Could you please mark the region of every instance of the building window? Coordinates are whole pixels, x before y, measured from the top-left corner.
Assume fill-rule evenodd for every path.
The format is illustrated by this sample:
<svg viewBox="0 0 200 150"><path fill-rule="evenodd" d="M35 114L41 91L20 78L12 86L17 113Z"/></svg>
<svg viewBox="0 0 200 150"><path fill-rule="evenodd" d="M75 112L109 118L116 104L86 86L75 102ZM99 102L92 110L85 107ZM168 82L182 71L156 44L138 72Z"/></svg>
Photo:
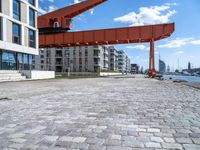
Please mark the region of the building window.
<svg viewBox="0 0 200 150"><path fill-rule="evenodd" d="M13 0L13 18L17 20L20 20L20 4L19 0Z"/></svg>
<svg viewBox="0 0 200 150"><path fill-rule="evenodd" d="M33 60L33 55L29 55L29 68L31 71L32 66L33 62L32 64Z"/></svg>
<svg viewBox="0 0 200 150"><path fill-rule="evenodd" d="M30 29L29 30L29 47L35 48L36 47L35 40L36 42L35 37L35 31L34 31Z"/></svg>
<svg viewBox="0 0 200 150"><path fill-rule="evenodd" d="M35 27L35 11L31 8L29 8L29 25Z"/></svg>
<svg viewBox="0 0 200 150"><path fill-rule="evenodd" d="M2 0L0 0L0 12L2 12Z"/></svg>
<svg viewBox="0 0 200 150"><path fill-rule="evenodd" d="M28 54L25 54L24 53L23 58L24 63L23 61L24 65L24 70L29 70L29 63L28 58Z"/></svg>
<svg viewBox="0 0 200 150"><path fill-rule="evenodd" d="M16 70L16 53L14 52L3 51L2 54L2 70Z"/></svg>
<svg viewBox="0 0 200 150"><path fill-rule="evenodd" d="M0 16L0 40L4 39L3 38L2 35L3 37L2 30L3 32L2 26L3 28L2 23L2 18Z"/></svg>
<svg viewBox="0 0 200 150"><path fill-rule="evenodd" d="M13 36L12 34L13 39L13 43L20 44L21 44L21 32L20 25L19 25L15 23L13 23L13 29L12 27L13 31L12 32Z"/></svg>
<svg viewBox="0 0 200 150"><path fill-rule="evenodd" d="M35 0L28 0L30 4L35 5Z"/></svg>

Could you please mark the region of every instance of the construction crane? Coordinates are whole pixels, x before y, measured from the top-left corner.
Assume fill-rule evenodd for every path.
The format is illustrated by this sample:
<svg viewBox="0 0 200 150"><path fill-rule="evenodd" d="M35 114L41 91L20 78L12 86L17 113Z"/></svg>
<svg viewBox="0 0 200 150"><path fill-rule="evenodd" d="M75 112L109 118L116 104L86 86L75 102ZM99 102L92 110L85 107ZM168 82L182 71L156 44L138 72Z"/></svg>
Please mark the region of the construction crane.
<svg viewBox="0 0 200 150"><path fill-rule="evenodd" d="M80 46L99 45L117 44L140 43L144 43L149 42L150 44L149 70L148 73L149 77L155 77L156 75L155 63L154 52L154 42L171 36L175 29L175 23L160 24L156 25L138 26L132 27L116 28L96 30L83 31L73 32L69 32L72 28L72 18L100 4L108 0L85 0L85 1L66 7L62 8L46 14L38 17L38 26L40 35L39 36L39 48L60 47Z"/></svg>

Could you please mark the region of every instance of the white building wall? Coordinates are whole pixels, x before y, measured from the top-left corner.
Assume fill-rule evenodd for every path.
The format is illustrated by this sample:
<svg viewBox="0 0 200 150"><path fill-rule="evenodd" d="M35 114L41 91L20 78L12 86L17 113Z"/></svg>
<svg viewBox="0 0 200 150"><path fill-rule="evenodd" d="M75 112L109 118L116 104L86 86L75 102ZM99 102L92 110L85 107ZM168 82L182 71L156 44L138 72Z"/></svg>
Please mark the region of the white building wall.
<svg viewBox="0 0 200 150"><path fill-rule="evenodd" d="M2 0L2 12L0 12L0 17L3 18L3 39L4 40L0 41L0 49L2 49L12 51L19 52L36 55L38 54L38 37L37 20L36 22L36 26L34 27L30 26L29 23L29 8L31 8L35 10L36 11L35 16L37 16L38 6L38 0L34 0L36 1L36 6L34 6L28 3L28 0L22 0L20 1L21 9L21 20L19 21L13 18L13 1L11 0ZM12 43L12 23L16 23L20 25L21 27L21 45L15 44ZM26 41L28 36L26 35L28 34L27 29L31 29L35 31L36 33L36 48L32 48L27 45L27 41Z"/></svg>

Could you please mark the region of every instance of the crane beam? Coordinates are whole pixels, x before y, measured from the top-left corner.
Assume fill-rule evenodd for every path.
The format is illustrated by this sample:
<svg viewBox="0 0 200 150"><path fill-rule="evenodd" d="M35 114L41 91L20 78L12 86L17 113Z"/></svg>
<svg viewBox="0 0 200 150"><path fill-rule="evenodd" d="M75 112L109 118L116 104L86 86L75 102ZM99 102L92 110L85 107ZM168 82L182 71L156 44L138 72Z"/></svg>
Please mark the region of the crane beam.
<svg viewBox="0 0 200 150"><path fill-rule="evenodd" d="M58 47L79 46L97 45L118 44L138 43L142 43L149 42L153 39L155 41L163 39L169 37L174 31L175 26L173 22L169 24L150 25L144 26L129 27L121 28L116 28L108 29L96 30L84 31L72 32L68 32L49 34L40 34L39 38L40 48L51 47Z"/></svg>

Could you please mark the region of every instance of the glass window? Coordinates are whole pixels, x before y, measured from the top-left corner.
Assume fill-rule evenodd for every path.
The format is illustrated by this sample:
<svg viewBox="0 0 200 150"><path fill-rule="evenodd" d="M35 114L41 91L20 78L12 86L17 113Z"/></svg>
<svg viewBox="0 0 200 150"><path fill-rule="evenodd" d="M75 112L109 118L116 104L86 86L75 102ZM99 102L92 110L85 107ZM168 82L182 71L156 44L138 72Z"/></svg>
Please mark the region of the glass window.
<svg viewBox="0 0 200 150"><path fill-rule="evenodd" d="M16 64L18 64L18 68L19 70L23 70L23 54L19 53L18 52L17 59L18 63Z"/></svg>
<svg viewBox="0 0 200 150"><path fill-rule="evenodd" d="M36 42L35 37L35 31L34 31L30 29L29 30L29 46L35 48L36 46L35 40Z"/></svg>
<svg viewBox="0 0 200 150"><path fill-rule="evenodd" d="M33 69L32 68L33 56L31 55L29 55L29 69Z"/></svg>
<svg viewBox="0 0 200 150"><path fill-rule="evenodd" d="M28 0L30 4L35 5L35 0Z"/></svg>
<svg viewBox="0 0 200 150"><path fill-rule="evenodd" d="M24 54L23 60L24 66L24 70L28 70L29 68L28 59L28 55L26 54Z"/></svg>
<svg viewBox="0 0 200 150"><path fill-rule="evenodd" d="M2 12L2 0L0 0L0 12Z"/></svg>
<svg viewBox="0 0 200 150"><path fill-rule="evenodd" d="M2 51L0 49L0 71L2 68Z"/></svg>
<svg viewBox="0 0 200 150"><path fill-rule="evenodd" d="M20 25L13 23L13 32L12 30L13 36L12 34L13 39L13 43L20 44L21 44L21 32Z"/></svg>
<svg viewBox="0 0 200 150"><path fill-rule="evenodd" d="M3 51L2 54L2 70L16 70L16 53L15 52L11 52Z"/></svg>
<svg viewBox="0 0 200 150"><path fill-rule="evenodd" d="M29 25L35 27L35 11L31 8L29 8Z"/></svg>
<svg viewBox="0 0 200 150"><path fill-rule="evenodd" d="M13 0L13 18L19 20L20 20L20 4L19 0Z"/></svg>
<svg viewBox="0 0 200 150"><path fill-rule="evenodd" d="M0 16L0 39L1 41L3 37L1 36L3 36L2 31L3 31L2 27L4 27L2 25L3 21L2 23L2 18Z"/></svg>

